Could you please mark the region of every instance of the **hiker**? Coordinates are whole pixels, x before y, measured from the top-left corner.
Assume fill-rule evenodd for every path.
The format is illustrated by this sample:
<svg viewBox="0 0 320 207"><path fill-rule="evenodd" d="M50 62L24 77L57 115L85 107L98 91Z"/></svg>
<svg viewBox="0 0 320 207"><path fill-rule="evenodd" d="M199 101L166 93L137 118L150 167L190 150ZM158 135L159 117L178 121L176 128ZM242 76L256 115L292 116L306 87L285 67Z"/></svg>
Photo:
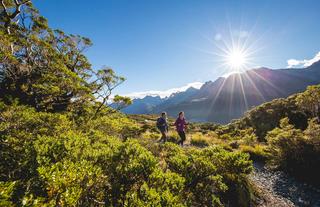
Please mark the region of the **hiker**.
<svg viewBox="0 0 320 207"><path fill-rule="evenodd" d="M161 133L162 136L160 140L159 141L159 142L163 141L164 142L168 141L167 140L168 127L167 116L166 112L162 112L160 117L157 120L157 127Z"/></svg>
<svg viewBox="0 0 320 207"><path fill-rule="evenodd" d="M176 127L176 129L179 135L180 139L178 143L179 145L180 143L183 147L183 143L186 139L185 131L186 127L187 124L188 126L188 124L185 119L184 114L184 112L180 111L182 112L179 112L178 118L176 120L174 124Z"/></svg>

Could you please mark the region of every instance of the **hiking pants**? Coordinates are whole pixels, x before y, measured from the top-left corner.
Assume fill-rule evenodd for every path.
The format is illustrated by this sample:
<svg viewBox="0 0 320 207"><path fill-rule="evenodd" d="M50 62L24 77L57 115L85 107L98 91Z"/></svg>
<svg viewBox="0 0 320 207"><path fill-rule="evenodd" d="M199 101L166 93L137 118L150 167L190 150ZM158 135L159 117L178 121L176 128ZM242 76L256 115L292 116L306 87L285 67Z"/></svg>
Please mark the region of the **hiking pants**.
<svg viewBox="0 0 320 207"><path fill-rule="evenodd" d="M179 137L180 137L180 141L178 143L183 145L183 143L186 139L186 136L184 131L178 131Z"/></svg>

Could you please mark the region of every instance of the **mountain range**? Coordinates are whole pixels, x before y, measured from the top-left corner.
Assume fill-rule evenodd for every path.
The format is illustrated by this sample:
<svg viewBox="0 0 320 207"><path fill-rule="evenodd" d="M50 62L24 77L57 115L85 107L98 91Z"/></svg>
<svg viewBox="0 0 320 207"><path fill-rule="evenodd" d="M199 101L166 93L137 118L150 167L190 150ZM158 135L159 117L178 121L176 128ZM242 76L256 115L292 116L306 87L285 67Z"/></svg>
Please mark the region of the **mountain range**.
<svg viewBox="0 0 320 207"><path fill-rule="evenodd" d="M253 107L276 98L284 98L295 93L302 92L309 85L320 84L320 61L319 61L306 68L286 69L278 69L260 68L248 70L242 73L233 74L227 77L221 77L213 81L206 82L200 89L190 88L183 92L177 92L166 98L147 96L141 99L134 99L132 104L122 111L129 114L145 114L158 113L165 111L171 116L175 117L180 111L184 111L188 119L192 121L208 122L227 123L234 119L239 118L249 109Z"/></svg>

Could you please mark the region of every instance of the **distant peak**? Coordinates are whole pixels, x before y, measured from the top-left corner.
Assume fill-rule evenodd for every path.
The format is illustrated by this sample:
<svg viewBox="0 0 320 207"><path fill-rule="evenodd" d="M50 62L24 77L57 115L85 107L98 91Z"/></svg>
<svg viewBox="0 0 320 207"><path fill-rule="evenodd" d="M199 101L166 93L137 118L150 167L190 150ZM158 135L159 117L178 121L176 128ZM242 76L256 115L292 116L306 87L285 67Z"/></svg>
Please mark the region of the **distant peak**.
<svg viewBox="0 0 320 207"><path fill-rule="evenodd" d="M212 81L206 81L203 85L203 86L212 84L214 82Z"/></svg>
<svg viewBox="0 0 320 207"><path fill-rule="evenodd" d="M138 92L134 92L124 95L135 99L143 99L147 97L151 98L158 97L162 99L165 99L169 97L173 94L177 93L184 92L187 90L195 90L200 88L203 84L204 83L198 82L193 82L184 86L175 88L171 88L166 90L161 91L159 90L154 90Z"/></svg>
<svg viewBox="0 0 320 207"><path fill-rule="evenodd" d="M156 99L160 99L162 98L158 95L146 95L145 97L135 98L133 99L138 100L145 100Z"/></svg>
<svg viewBox="0 0 320 207"><path fill-rule="evenodd" d="M251 69L253 70L272 70L272 69L265 67L258 67L256 68Z"/></svg>
<svg viewBox="0 0 320 207"><path fill-rule="evenodd" d="M191 86L192 87L190 87L185 91L191 91L200 90L196 88Z"/></svg>
<svg viewBox="0 0 320 207"><path fill-rule="evenodd" d="M158 95L148 95L143 98L162 98Z"/></svg>
<svg viewBox="0 0 320 207"><path fill-rule="evenodd" d="M168 98L174 97L175 96L179 94L186 93L195 92L193 91L197 91L200 90L196 88L192 86L188 88L184 91L179 91L171 94Z"/></svg>

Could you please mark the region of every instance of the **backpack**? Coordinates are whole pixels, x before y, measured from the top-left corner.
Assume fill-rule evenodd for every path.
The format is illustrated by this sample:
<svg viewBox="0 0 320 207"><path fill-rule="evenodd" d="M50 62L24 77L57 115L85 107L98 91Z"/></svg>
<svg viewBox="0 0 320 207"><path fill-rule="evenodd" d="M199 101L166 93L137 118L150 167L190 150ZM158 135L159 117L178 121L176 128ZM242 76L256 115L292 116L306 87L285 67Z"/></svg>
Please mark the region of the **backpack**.
<svg viewBox="0 0 320 207"><path fill-rule="evenodd" d="M160 116L157 120L156 125L159 130L163 129L165 126L165 120L161 117Z"/></svg>

